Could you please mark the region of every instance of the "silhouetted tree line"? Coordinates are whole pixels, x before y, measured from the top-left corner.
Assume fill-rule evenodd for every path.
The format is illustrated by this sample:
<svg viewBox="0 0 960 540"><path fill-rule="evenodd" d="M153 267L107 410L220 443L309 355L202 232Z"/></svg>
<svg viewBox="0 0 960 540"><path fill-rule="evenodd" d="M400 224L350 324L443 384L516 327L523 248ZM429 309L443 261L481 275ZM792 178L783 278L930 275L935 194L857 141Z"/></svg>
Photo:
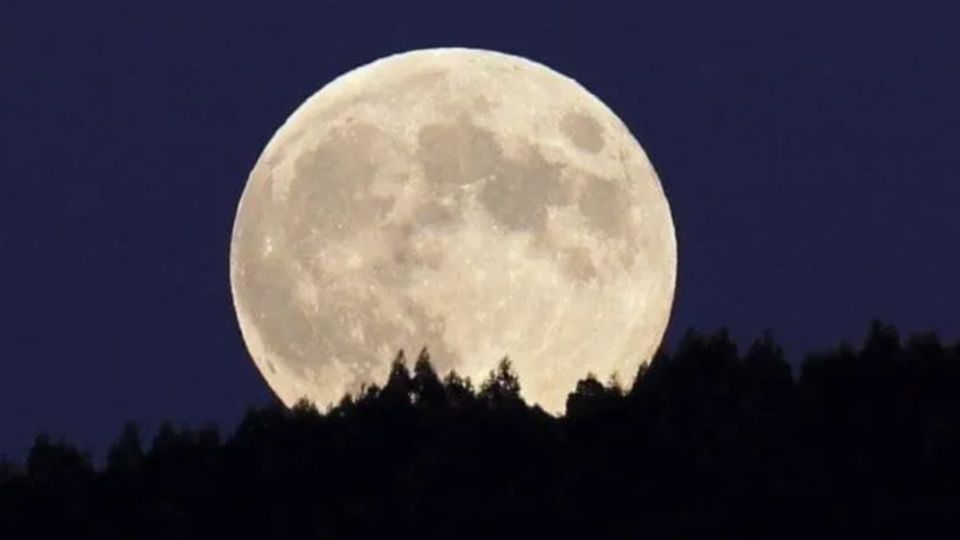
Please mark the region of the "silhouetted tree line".
<svg viewBox="0 0 960 540"><path fill-rule="evenodd" d="M569 396L566 417L555 418L521 400L519 382L506 358L477 388L454 372L441 380L423 350L410 371L401 351L383 388L373 385L323 414L304 402L289 410L278 403L250 410L234 432L223 439L215 429L161 428L146 448L136 427L128 424L109 451L104 468L95 468L86 454L63 442L39 436L24 464L0 464L0 538L251 538L625 538L734 537L738 538L881 537L960 537L960 344L947 347L933 334L916 335L903 343L893 327L875 322L859 351L847 345L807 358L795 378L780 347L768 333L742 353L723 329L709 336L688 331L673 354L661 353L640 372L631 388L586 377Z"/></svg>

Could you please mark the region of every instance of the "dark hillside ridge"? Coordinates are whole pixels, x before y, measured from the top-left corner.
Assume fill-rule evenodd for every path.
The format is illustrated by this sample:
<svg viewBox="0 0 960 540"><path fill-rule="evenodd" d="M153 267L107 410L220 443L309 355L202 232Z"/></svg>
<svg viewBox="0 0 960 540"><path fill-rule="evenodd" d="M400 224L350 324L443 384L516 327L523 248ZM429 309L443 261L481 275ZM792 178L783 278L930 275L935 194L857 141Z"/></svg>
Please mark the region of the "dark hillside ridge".
<svg viewBox="0 0 960 540"><path fill-rule="evenodd" d="M0 537L129 539L294 538L710 538L911 537L960 537L960 344L946 345L930 333L901 340L894 328L875 322L860 349L845 345L808 357L795 378L780 348L769 334L741 352L724 329L708 336L689 331L673 354L660 353L628 390L587 376L569 396L566 417L555 418L521 400L518 381L506 360L477 388L454 373L440 381L424 350L410 370L400 354L384 387L372 387L323 414L304 402L290 410L277 403L249 411L234 433L222 437L215 429L189 430L164 426L146 448L135 426L128 426L110 450L105 468L95 469L85 454L64 442L38 436L25 464L0 463Z"/></svg>

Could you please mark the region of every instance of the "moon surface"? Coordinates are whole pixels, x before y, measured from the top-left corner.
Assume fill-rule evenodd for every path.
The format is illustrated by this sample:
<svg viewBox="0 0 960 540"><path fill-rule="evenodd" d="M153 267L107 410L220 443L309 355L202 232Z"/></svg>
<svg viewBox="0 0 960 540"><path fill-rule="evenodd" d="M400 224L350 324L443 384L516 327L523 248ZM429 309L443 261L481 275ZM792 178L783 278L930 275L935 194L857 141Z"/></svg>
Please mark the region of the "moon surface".
<svg viewBox="0 0 960 540"><path fill-rule="evenodd" d="M477 383L506 355L520 378L523 398L551 412L563 413L567 395L588 372L604 379L615 374L627 384L658 349L668 322L676 283L676 239L668 202L646 154L615 114L579 83L540 64L520 57L478 49L446 48L412 51L383 58L342 75L307 99L278 130L253 168L240 201L233 230L230 261L233 298L242 334L253 360L273 390L287 406L305 397L323 408L371 383L383 384L398 348L414 354L426 345L441 376L453 369Z"/></svg>

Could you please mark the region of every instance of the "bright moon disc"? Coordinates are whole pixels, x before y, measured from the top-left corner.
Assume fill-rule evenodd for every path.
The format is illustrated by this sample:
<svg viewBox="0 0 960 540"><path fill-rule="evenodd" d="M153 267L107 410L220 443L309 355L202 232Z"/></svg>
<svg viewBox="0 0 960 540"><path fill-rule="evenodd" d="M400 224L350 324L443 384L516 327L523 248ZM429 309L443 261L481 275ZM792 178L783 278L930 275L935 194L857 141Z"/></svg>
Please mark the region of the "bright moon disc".
<svg viewBox="0 0 960 540"><path fill-rule="evenodd" d="M531 60L490 51L454 48L411 51L381 59L340 76L307 100L274 135L254 167L239 204L231 245L231 285L240 328L254 361L274 391L288 406L304 396L323 408L371 383L383 385L397 349L413 355L426 345L441 376L452 370L479 383L504 356L509 356L520 379L524 399L554 413L562 413L567 395L590 372L603 380L616 373L626 385L659 346L669 319L676 281L676 240L669 207L656 173L639 144L613 112L575 81Z"/></svg>

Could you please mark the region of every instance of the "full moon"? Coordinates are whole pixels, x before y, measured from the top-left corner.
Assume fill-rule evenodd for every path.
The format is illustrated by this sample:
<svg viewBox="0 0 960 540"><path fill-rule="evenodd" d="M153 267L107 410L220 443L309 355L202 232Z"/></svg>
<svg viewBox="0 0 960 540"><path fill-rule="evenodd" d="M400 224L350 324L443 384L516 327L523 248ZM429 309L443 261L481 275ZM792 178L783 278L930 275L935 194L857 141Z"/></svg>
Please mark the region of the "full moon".
<svg viewBox="0 0 960 540"><path fill-rule="evenodd" d="M626 385L658 349L669 319L676 284L676 239L668 202L651 162L622 121L600 100L575 81L538 63L517 56L477 49L445 48L413 51L382 58L336 78L304 102L277 131L256 162L240 200L233 231L230 260L233 299L244 341L260 372L285 405L305 398L324 408L369 384L383 384L398 349L414 354L426 345L441 376L452 370L479 383L504 356L509 356L528 402L562 414L567 395L588 372L602 379L615 375Z"/></svg>

